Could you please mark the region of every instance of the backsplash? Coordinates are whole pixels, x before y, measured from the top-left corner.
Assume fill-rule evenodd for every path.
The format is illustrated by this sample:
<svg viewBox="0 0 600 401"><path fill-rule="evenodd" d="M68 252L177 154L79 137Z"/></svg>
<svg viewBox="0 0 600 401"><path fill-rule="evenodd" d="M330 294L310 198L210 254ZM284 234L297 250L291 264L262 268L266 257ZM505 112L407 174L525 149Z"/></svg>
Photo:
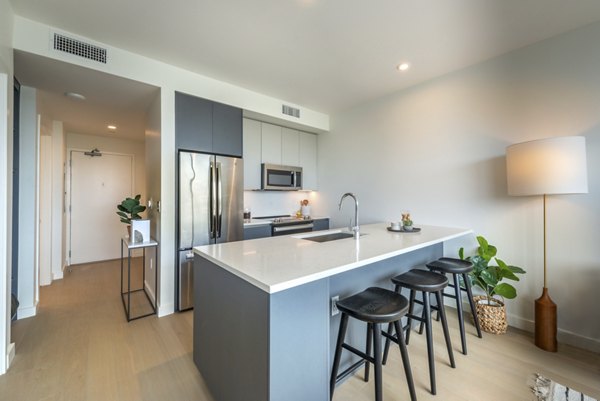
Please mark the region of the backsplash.
<svg viewBox="0 0 600 401"><path fill-rule="evenodd" d="M314 215L318 210L318 192L308 191L244 191L244 208L249 208L253 217L280 215L288 215L295 214L300 208L300 201L307 198L311 207L311 214Z"/></svg>

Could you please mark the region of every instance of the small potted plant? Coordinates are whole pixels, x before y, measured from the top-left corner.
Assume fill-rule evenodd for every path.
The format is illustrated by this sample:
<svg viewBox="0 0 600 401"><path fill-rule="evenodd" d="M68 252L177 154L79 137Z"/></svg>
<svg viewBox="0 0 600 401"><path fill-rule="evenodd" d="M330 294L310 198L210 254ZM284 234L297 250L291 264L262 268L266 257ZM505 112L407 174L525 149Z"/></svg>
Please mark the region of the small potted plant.
<svg viewBox="0 0 600 401"><path fill-rule="evenodd" d="M489 243L483 236L476 236L479 244L476 255L464 257L464 249L460 247L459 254L460 259L469 261L473 263L473 270L468 274L472 285L484 291L485 296L474 296L477 314L481 327L484 331L496 334L502 334L506 332L507 328L505 305L504 299L514 299L517 295L516 288L510 284L502 281L507 280L519 281L517 274L526 274L525 270L519 267L506 264L503 260L496 257L497 248ZM492 260L497 265L491 265Z"/></svg>
<svg viewBox="0 0 600 401"><path fill-rule="evenodd" d="M402 216L402 224L403 230L408 231L412 231L413 229L413 222L410 217L410 213L403 213Z"/></svg>
<svg viewBox="0 0 600 401"><path fill-rule="evenodd" d="M133 198L128 197L119 204L117 206L117 213L120 217L120 221L127 224L127 228L129 236L131 236L131 220L138 220L143 218L139 213L145 212L146 207L140 204L141 195L139 193Z"/></svg>

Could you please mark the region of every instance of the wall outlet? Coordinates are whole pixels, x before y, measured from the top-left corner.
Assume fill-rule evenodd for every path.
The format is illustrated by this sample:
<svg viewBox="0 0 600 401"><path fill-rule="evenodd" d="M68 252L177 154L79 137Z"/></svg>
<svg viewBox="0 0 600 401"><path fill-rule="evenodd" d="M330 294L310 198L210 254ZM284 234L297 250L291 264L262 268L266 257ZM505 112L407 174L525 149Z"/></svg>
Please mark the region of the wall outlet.
<svg viewBox="0 0 600 401"><path fill-rule="evenodd" d="M331 298L331 316L335 316L335 315L339 314L339 310L338 310L336 302L339 301L339 296L335 296Z"/></svg>

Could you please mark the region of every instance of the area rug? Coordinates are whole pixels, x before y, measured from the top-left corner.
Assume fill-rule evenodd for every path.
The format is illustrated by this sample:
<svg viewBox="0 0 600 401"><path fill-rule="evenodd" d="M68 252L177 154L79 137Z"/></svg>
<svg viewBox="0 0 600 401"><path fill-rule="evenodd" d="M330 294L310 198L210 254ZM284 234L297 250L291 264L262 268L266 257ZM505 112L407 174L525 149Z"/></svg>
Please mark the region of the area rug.
<svg viewBox="0 0 600 401"><path fill-rule="evenodd" d="M541 375L536 373L532 379L531 387L533 392L537 398L538 401L597 401L597 400L554 381Z"/></svg>

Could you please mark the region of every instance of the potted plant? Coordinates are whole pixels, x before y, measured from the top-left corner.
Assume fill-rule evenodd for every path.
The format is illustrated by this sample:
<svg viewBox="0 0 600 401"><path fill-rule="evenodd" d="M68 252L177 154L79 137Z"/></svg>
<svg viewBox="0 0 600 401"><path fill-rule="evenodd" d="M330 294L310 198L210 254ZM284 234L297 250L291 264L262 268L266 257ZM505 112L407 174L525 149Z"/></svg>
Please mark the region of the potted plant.
<svg viewBox="0 0 600 401"><path fill-rule="evenodd" d="M413 229L413 222L410 217L410 213L403 213L402 216L402 225L404 230L407 231L412 231Z"/></svg>
<svg viewBox="0 0 600 401"><path fill-rule="evenodd" d="M516 266L509 265L497 257L497 248L489 243L483 236L476 236L479 244L476 255L464 257L464 249L460 247L459 254L460 259L469 261L473 263L473 270L468 274L472 285L483 290L486 296L475 296L476 308L481 327L485 331L497 334L505 333L507 328L505 305L504 299L514 299L517 295L516 288L510 284L502 281L507 280L519 281L517 274L526 274L525 270ZM495 265L490 264L495 261Z"/></svg>
<svg viewBox="0 0 600 401"><path fill-rule="evenodd" d="M117 213L120 217L120 221L127 224L127 228L129 236L131 236L131 220L138 220L143 218L138 214L145 211L146 207L140 204L141 195L138 194L133 198L128 197L119 204L117 206Z"/></svg>

